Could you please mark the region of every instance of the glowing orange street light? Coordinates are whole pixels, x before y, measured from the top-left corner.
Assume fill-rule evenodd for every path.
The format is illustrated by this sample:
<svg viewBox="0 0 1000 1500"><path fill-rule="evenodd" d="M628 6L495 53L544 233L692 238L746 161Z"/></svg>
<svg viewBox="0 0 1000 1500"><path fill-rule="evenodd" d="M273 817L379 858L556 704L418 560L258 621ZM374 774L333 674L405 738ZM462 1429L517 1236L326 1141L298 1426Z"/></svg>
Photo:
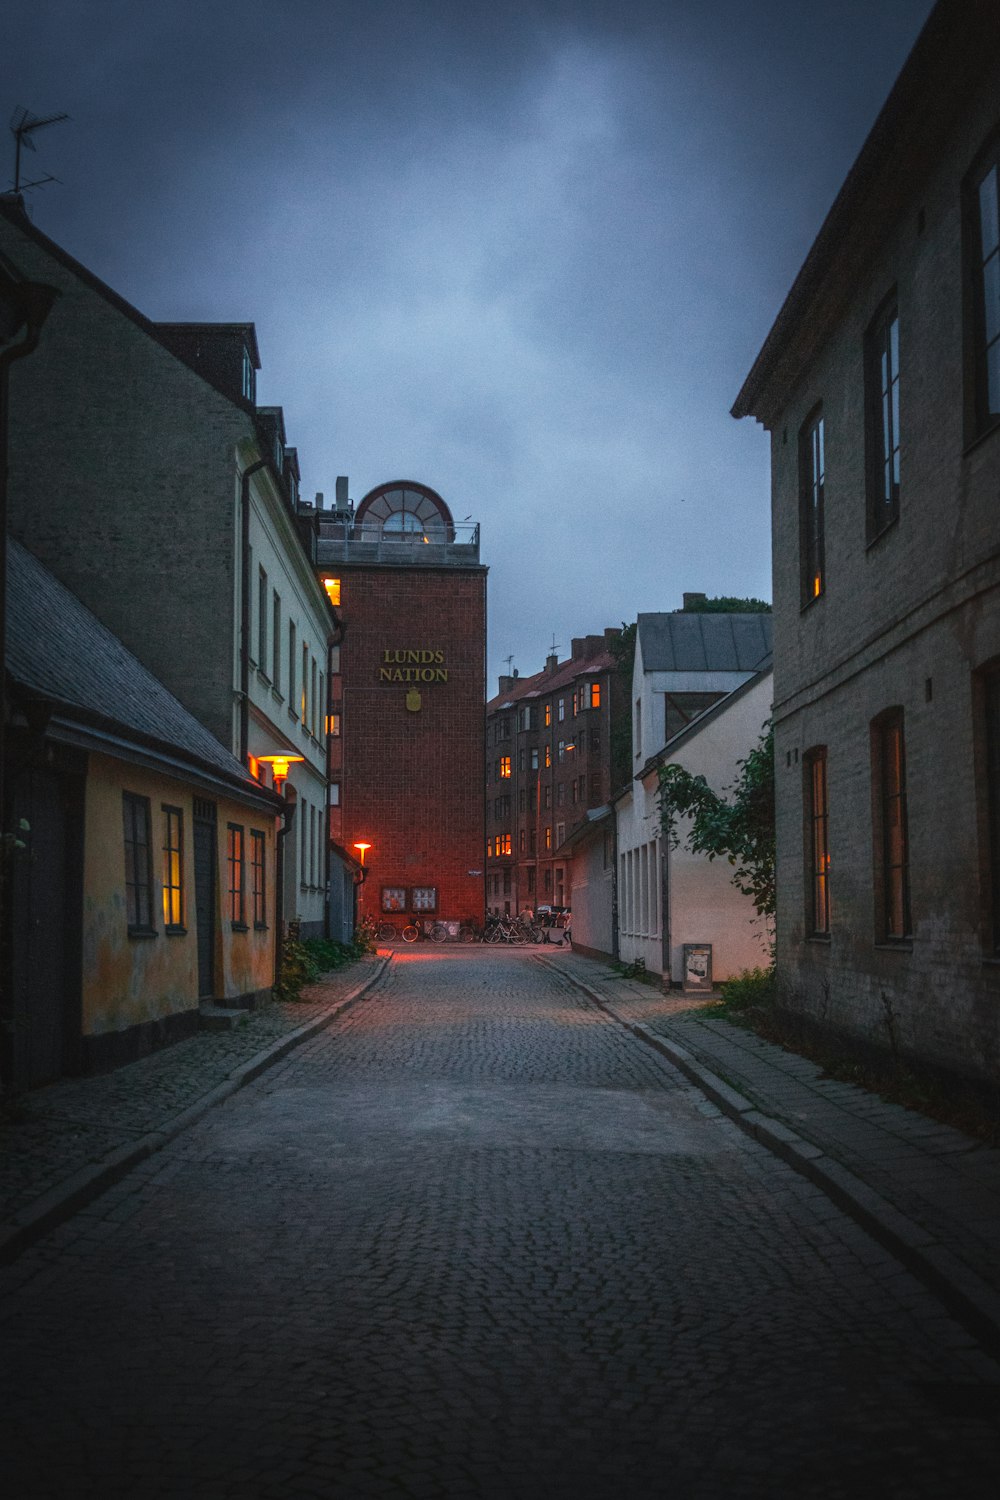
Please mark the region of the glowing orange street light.
<svg viewBox="0 0 1000 1500"><path fill-rule="evenodd" d="M367 842L360 841L354 843L353 847L359 851L359 857L362 868L364 865L364 860L365 852L373 846Z"/></svg>
<svg viewBox="0 0 1000 1500"><path fill-rule="evenodd" d="M281 784L288 777L290 763L304 762L305 756L290 754L286 755L268 755L256 757L261 764L271 764L273 779L276 787L280 790Z"/></svg>

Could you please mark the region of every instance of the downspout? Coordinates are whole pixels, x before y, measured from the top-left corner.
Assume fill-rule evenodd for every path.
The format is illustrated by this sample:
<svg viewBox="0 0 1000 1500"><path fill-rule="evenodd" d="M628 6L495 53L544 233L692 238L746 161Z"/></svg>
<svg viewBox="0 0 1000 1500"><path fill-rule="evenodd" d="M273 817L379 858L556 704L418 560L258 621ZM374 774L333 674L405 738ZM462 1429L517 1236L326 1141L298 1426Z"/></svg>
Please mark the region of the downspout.
<svg viewBox="0 0 1000 1500"><path fill-rule="evenodd" d="M285 840L293 827L297 801L288 801L282 813L283 825L278 831L276 842L276 931L274 957L274 984L276 988L280 982L282 970L282 951L284 936L284 870L285 866L284 851Z"/></svg>
<svg viewBox="0 0 1000 1500"><path fill-rule="evenodd" d="M247 766L249 734L249 641L251 624L250 579L250 479L258 471L268 466L268 460L260 459L241 472L241 636L240 667L240 717L239 758L243 767Z"/></svg>

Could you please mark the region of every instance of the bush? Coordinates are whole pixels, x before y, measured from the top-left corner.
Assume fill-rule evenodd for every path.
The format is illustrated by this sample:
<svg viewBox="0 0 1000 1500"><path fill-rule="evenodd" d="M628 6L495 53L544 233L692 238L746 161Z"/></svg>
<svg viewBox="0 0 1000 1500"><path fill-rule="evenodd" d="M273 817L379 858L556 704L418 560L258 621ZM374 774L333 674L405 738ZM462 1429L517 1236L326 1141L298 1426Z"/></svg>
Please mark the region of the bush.
<svg viewBox="0 0 1000 1500"><path fill-rule="evenodd" d="M368 950L364 938L360 937L350 945L323 938L311 938L304 941L289 935L282 943L280 979L274 990L275 997L283 1002L300 1000L302 988L316 982L322 975L356 962Z"/></svg>
<svg viewBox="0 0 1000 1500"><path fill-rule="evenodd" d="M776 996L774 968L748 968L733 978L720 983L721 1003L727 1010L742 1011L772 1006Z"/></svg>

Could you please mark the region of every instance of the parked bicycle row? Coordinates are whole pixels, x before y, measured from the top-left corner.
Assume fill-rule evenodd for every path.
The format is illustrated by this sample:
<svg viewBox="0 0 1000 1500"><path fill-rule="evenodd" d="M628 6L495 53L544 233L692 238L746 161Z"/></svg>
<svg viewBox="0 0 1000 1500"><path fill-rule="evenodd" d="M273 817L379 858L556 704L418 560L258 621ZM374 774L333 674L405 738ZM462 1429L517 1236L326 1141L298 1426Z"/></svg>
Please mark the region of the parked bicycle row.
<svg viewBox="0 0 1000 1500"><path fill-rule="evenodd" d="M368 918L359 924L359 931L378 942L404 941L411 944L422 940L442 943L452 940L468 943L480 942L489 944L570 943L569 924L550 924L527 913L517 915L497 913L488 915L483 927L471 919L459 924L456 932L448 923L415 917L400 923L384 917L374 922Z"/></svg>

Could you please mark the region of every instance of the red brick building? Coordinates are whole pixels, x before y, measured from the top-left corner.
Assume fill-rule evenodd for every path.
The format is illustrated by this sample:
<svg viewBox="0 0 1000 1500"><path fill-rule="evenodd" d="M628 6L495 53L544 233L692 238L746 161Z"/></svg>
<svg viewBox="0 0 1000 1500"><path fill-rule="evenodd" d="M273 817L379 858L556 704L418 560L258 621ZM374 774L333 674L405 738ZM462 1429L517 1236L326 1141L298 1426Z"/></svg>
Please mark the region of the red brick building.
<svg viewBox="0 0 1000 1500"><path fill-rule="evenodd" d="M499 694L487 703L486 736L486 903L490 909L513 912L545 905L571 905L570 856L559 848L592 809L608 804L612 793L612 719L621 706L622 690L611 645L621 631L611 627L602 633L572 640L570 659L560 662L555 654L548 655L544 670L528 678L501 676Z"/></svg>
<svg viewBox="0 0 1000 1500"><path fill-rule="evenodd" d="M417 916L455 923L470 917L481 923L484 911L483 740L486 627L486 568L479 563L479 525L456 526L444 500L427 486L401 481L377 486L354 508L347 498L347 479L339 479L335 509L315 509L316 565L342 622L341 637L330 664L330 836L350 854L363 842L366 877L359 903L366 916Z"/></svg>

